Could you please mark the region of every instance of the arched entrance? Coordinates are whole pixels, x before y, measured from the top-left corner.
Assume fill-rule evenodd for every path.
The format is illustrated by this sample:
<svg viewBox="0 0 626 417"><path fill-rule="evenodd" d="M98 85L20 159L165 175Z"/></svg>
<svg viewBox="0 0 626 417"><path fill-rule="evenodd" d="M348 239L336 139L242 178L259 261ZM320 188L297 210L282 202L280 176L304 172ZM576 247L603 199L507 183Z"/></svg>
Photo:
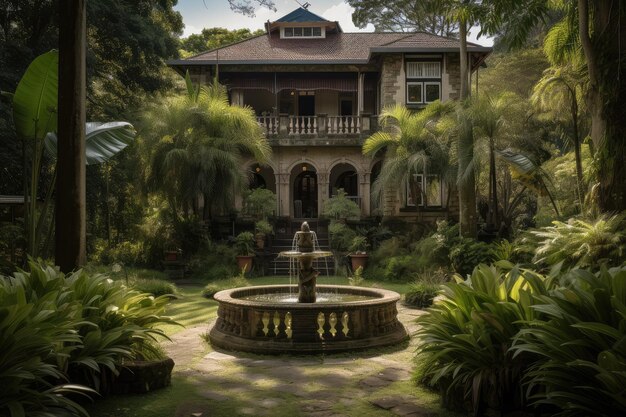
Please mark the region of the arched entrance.
<svg viewBox="0 0 626 417"><path fill-rule="evenodd" d="M329 179L329 196L334 196L337 192L338 189L343 189L346 193L348 198L356 203L361 207L359 191L358 175L355 167L348 163L340 163L331 168Z"/></svg>
<svg viewBox="0 0 626 417"><path fill-rule="evenodd" d="M303 164L300 173L295 176L293 183L293 218L316 218L318 215L318 196L317 175L313 167L308 164Z"/></svg>

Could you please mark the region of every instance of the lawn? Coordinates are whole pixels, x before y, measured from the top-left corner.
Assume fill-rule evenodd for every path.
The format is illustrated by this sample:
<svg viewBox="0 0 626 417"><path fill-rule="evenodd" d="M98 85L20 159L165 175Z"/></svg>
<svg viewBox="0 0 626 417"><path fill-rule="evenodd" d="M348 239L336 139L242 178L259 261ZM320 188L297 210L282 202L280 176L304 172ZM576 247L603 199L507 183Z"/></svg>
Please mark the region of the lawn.
<svg viewBox="0 0 626 417"><path fill-rule="evenodd" d="M205 416L219 416L258 415L259 404L267 405L260 414L283 417L301 415L303 404L311 403L312 408L318 400L324 405L328 394L324 394L323 379L343 366L338 372L341 378L347 372L359 368L371 373L379 366L369 360L373 357L399 357L403 367L412 371L413 348L388 348L356 353L329 356L321 355L303 358L273 357L246 354L236 355L239 359L221 370L205 371L200 364L207 362L201 358L213 351L209 345L200 341L205 348L195 356L191 364L179 366L173 371L171 387L143 395L126 395L101 399L87 407L92 417ZM411 397L427 410L443 416L452 414L440 409L438 395L416 386L412 380L396 381L387 386L361 392L359 380L365 376L358 372L347 381L339 378L341 385L334 387L335 396L343 401L334 405L333 411L346 415L372 416L391 415L391 413L371 405L368 399L392 395ZM183 326L169 325L162 328L172 337L186 329L208 324L216 317L217 303L200 295L204 286L197 284L183 284L178 286L178 298L172 301L166 312ZM307 380L302 393L285 390L283 382L293 374ZM288 283L288 277L257 277L248 279L251 285L271 285ZM349 285L346 277L320 277L318 284ZM293 371L286 371L286 377L281 375L274 362L285 361L293 366ZM380 287L402 292L408 285L383 283ZM233 280L224 280L216 283L225 287ZM347 365L333 365L334 361L346 361ZM221 396L229 396L227 401L214 400ZM320 366L310 366L318 362Z"/></svg>

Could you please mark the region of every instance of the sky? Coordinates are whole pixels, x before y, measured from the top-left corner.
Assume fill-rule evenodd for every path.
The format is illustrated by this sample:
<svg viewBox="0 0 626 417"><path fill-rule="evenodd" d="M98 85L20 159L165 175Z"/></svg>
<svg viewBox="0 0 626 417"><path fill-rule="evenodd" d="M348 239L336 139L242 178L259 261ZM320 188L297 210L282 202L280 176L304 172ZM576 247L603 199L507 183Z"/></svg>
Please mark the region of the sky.
<svg viewBox="0 0 626 417"><path fill-rule="evenodd" d="M183 38L193 33L199 33L203 28L218 27L223 27L231 30L235 29L246 28L253 30L264 28L264 23L268 20L273 21L287 14L300 6L296 0L274 0L278 12L262 7L257 8L253 19L231 11L227 0L179 0L175 9L181 13L185 27ZM353 9L345 0L307 0L311 5L308 10L323 17L328 20L339 22L344 32L373 31L374 27L370 25L363 29L357 28L353 23L351 17ZM475 27L470 33L469 40L490 47L493 43L491 39L483 37L477 40L475 36L478 31ZM297 0L304 5L305 0Z"/></svg>

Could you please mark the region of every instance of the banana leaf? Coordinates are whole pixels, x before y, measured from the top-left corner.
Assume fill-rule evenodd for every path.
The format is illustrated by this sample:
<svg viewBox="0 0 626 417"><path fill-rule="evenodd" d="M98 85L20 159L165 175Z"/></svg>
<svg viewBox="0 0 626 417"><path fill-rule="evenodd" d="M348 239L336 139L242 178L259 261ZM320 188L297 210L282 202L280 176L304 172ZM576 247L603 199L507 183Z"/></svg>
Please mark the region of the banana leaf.
<svg viewBox="0 0 626 417"><path fill-rule="evenodd" d="M58 53L55 49L38 57L30 64L18 85L12 99L13 103L13 118L18 136L25 140L43 140L47 132L57 131L58 87Z"/></svg>
<svg viewBox="0 0 626 417"><path fill-rule="evenodd" d="M86 161L87 165L99 164L107 161L121 151L132 142L136 133L132 125L127 122L111 122L107 123L89 122L86 125ZM58 138L55 132L49 132L46 136L44 141L45 147L49 154L56 159Z"/></svg>

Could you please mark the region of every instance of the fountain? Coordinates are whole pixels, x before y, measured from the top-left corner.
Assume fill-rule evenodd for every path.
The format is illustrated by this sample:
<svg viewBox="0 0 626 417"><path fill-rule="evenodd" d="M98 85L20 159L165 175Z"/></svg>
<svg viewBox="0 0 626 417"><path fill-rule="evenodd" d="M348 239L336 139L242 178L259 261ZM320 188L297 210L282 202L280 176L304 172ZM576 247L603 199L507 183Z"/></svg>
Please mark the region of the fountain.
<svg viewBox="0 0 626 417"><path fill-rule="evenodd" d="M396 304L400 297L397 293L388 290L347 286L315 285L319 272L312 267L315 259L332 256L332 252L319 250L316 246L316 235L304 221L300 231L296 232L293 250L281 252L278 256L287 257L298 263L298 292L297 299L292 296L295 287L290 285L259 286L231 289L218 292L214 297L219 304L217 321L209 333L211 344L216 347L258 353L313 353L345 351L396 344L409 338L405 328L397 319Z"/></svg>

